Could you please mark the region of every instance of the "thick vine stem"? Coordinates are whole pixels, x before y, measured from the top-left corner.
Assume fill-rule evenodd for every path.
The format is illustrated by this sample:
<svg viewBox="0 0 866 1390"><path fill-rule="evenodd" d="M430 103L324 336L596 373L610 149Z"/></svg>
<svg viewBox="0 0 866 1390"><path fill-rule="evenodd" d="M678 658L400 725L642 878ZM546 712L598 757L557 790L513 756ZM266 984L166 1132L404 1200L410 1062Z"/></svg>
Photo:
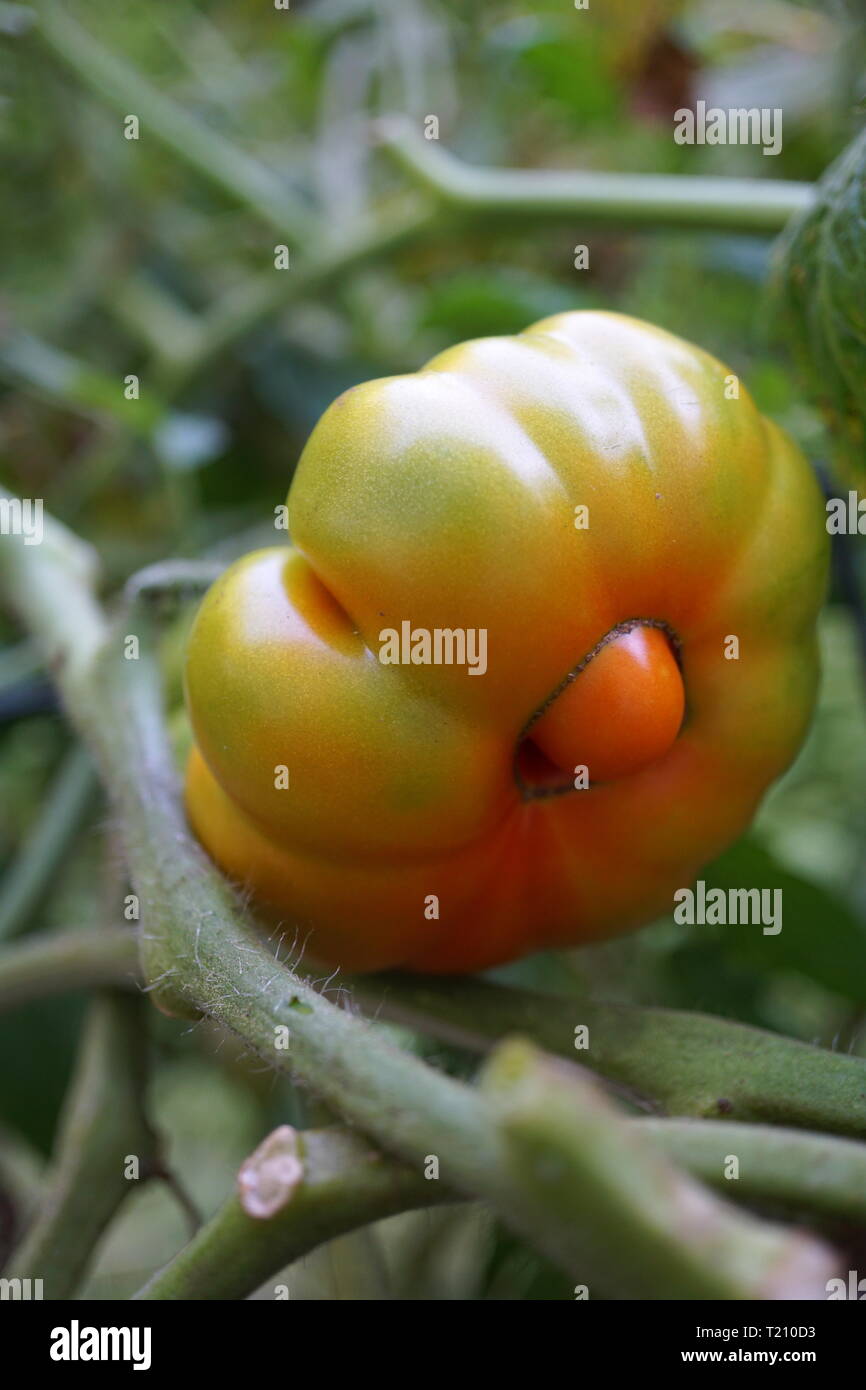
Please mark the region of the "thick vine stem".
<svg viewBox="0 0 866 1390"><path fill-rule="evenodd" d="M803 1232L778 1230L744 1213L735 1213L673 1165L607 1102L596 1083L572 1065L545 1055L531 1043L516 1039L499 1045L484 1070L482 1084L502 1122L510 1164L536 1202L539 1221L554 1213L580 1230L589 1295L614 1293L621 1297L689 1299L743 1298L792 1299L819 1297L837 1263L831 1250ZM664 1269L664 1291L653 1289L653 1272ZM601 1275L601 1289L593 1287L593 1276ZM618 1269L611 1252L629 1268Z"/></svg>
<svg viewBox="0 0 866 1390"><path fill-rule="evenodd" d="M151 1300L230 1300L247 1298L278 1272L325 1241L399 1212L456 1200L441 1183L376 1152L359 1137L335 1127L323 1130L306 1130L298 1135L298 1151L303 1169L302 1181L282 1208L266 1220L247 1215L237 1195L232 1196L175 1259L148 1282L135 1298Z"/></svg>
<svg viewBox="0 0 866 1390"><path fill-rule="evenodd" d="M539 1191L539 1169L533 1158L527 1171L515 1147L523 1142L515 1129L475 1089L439 1073L327 999L310 983L277 962L240 909L231 889L187 832L164 727L159 676L141 609L89 649L90 662L82 663L67 611L86 613L89 632L97 628L91 591L78 571L49 568L51 581L34 582L48 557L12 536L0 548L0 581L29 629L58 654L58 681L70 716L94 754L116 812L134 889L142 904L142 962L156 999L168 1012L205 1014L216 1018L270 1064L300 1073L332 1108L418 1172L435 1157L443 1184L457 1192L485 1199L514 1230L571 1273L587 1266L584 1222L593 1216L581 1203L580 1132L592 1133L600 1103L577 1087L567 1098L576 1132L550 1130L549 1158L560 1177L549 1194ZM749 1259L762 1279L767 1248L774 1248L780 1271L788 1269L804 1296L821 1297L819 1272L832 1261L827 1247L813 1242L806 1246L784 1229L744 1221L734 1209L714 1198L714 1221L737 1230L745 1262L739 1278L723 1268L714 1284L719 1297L777 1296L786 1280L758 1283L748 1273ZM681 1285L683 1252L660 1240L656 1265L635 1267L620 1240L628 1224L614 1219L610 1242L591 1242L599 1284L631 1297L660 1296ZM633 1173L629 1162L605 1176L606 1211L630 1211ZM695 1245L695 1263L712 1257L682 1208L680 1242ZM814 1277L801 1283L798 1273L811 1259ZM701 1287L713 1285L713 1268L706 1269ZM133 621L139 649L128 642Z"/></svg>
<svg viewBox="0 0 866 1390"><path fill-rule="evenodd" d="M43 1279L44 1296L55 1301L73 1297L97 1242L125 1197L135 1188L135 1178L144 1179L159 1171L156 1139L143 1111L142 1100L145 1087L144 1004L141 996L107 992L96 997L90 1007L73 1082L67 1096L56 1148L56 1162L38 1215L4 1272L5 1277Z"/></svg>
<svg viewBox="0 0 866 1390"><path fill-rule="evenodd" d="M391 116L377 122L378 140L407 176L453 210L474 215L514 216L580 218L581 224L601 221L626 226L667 226L770 233L781 231L790 218L811 205L816 195L812 184L773 180L555 170L512 170L467 165L423 135L406 117Z"/></svg>
<svg viewBox="0 0 866 1390"><path fill-rule="evenodd" d="M493 1042L517 1031L536 1037L549 1051L577 1061L634 1097L639 1108L694 1119L714 1117L706 1131L723 1136L744 1120L753 1134L757 1123L768 1122L860 1137L866 1136L866 1061L712 1016L550 996L476 980L424 978L394 975L354 980L353 995L365 1010L472 1051L485 1052ZM105 985L139 987L138 943L132 931L85 930L54 931L0 950L0 1011L33 1000L77 989ZM579 1052L574 1049L574 1029L587 1026L589 1047ZM678 1133L674 1120L669 1120L658 1133ZM692 1125L682 1131L693 1136L704 1132Z"/></svg>
<svg viewBox="0 0 866 1390"><path fill-rule="evenodd" d="M675 1115L783 1124L866 1138L866 1060L821 1049L753 1027L707 1015L538 994L470 978L449 979L391 974L354 981L355 991L368 1011L475 1051L485 1051L491 1043L517 1030L532 1036L550 1051L577 1061L629 1091L649 1108Z"/></svg>
<svg viewBox="0 0 866 1390"><path fill-rule="evenodd" d="M299 1135L304 1171L302 1184L285 1207L269 1220L256 1220L245 1213L236 1195L230 1198L187 1246L135 1296L140 1299L241 1299L250 1296L270 1278L323 1242L400 1211L456 1200L446 1189L373 1151L359 1138L335 1127L323 1131L309 1130ZM866 1147L850 1141L786 1129L691 1120L645 1119L630 1121L642 1150L645 1136L681 1168L739 1202L766 1202L801 1213L866 1224Z"/></svg>

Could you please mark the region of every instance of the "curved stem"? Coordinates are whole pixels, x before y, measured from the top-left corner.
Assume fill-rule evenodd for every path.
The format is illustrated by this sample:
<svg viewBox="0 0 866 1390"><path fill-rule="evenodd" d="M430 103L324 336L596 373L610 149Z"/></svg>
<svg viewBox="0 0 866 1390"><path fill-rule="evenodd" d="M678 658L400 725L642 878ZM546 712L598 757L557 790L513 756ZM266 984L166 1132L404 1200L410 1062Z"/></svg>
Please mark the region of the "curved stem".
<svg viewBox="0 0 866 1390"><path fill-rule="evenodd" d="M189 598L200 596L225 569L225 564L217 560L173 560L156 562L139 571L131 577L125 588L125 600L132 605L142 602L155 605L167 600L173 607Z"/></svg>
<svg viewBox="0 0 866 1390"><path fill-rule="evenodd" d="M634 1265L616 1241L600 1239L594 1199L603 1190L603 1210L620 1235L632 1213L639 1155L621 1140L624 1123L573 1070L564 1078L554 1123L545 1131L544 1112L551 1107L544 1072L543 1098L534 1102L533 1068L508 1066L521 1095L517 1109L504 1112L506 1080L500 1068L495 1103L396 1047L379 1032L329 1002L312 984L275 961L230 889L187 831L163 723L159 674L147 638L145 614L133 616L142 645L139 660L125 660L123 634L130 632L130 617L91 654L90 670L59 668L59 681L70 716L92 748L115 807L134 886L144 910L143 964L157 1003L167 1012L189 1017L204 1013L222 1022L268 1063L301 1074L332 1108L419 1172L435 1156L447 1186L468 1196L483 1196L512 1228L569 1272L592 1267L601 1285L630 1297L672 1295L696 1270L696 1284L720 1297L781 1296L795 1286L816 1297L831 1257L826 1247L743 1216L697 1189L690 1209L701 1212L698 1226L688 1223L679 1175L659 1159L646 1181L661 1198L669 1190L671 1222L643 1223L644 1250L656 1246L657 1258ZM45 559L13 538L0 548L0 570L26 624L54 645L77 644L65 620L62 597L82 577L67 573L50 598L44 587L27 582ZM558 1176L552 1187L541 1181L539 1143ZM700 1233L710 1225L718 1236L712 1249ZM610 1167L611 1156L622 1146L623 1165ZM598 1135L602 1166L596 1165L593 1135Z"/></svg>
<svg viewBox="0 0 866 1390"><path fill-rule="evenodd" d="M469 166L421 135L414 125L401 116L381 120L377 128L382 146L405 174L452 209L471 214L541 218L578 218L583 222L613 222L627 226L672 226L773 234L814 201L814 185L766 179L746 179L675 175L651 175L594 171L518 170Z"/></svg>
<svg viewBox="0 0 866 1390"><path fill-rule="evenodd" d="M730 1298L733 1289L751 1287L753 1298L821 1298L828 1276L835 1272L832 1254L804 1232L788 1231L789 1250L781 1256L772 1228L711 1198L709 1192L669 1162L660 1149L646 1141L638 1124L625 1122L591 1082L573 1066L545 1055L529 1042L517 1039L499 1045L485 1068L482 1084L502 1125L512 1171L518 1171L539 1220L555 1215L581 1232L583 1276L591 1296L696 1299Z"/></svg>
<svg viewBox="0 0 866 1390"><path fill-rule="evenodd" d="M44 1297L58 1301L72 1297L82 1278L97 1241L125 1197L134 1189L131 1160L137 1160L136 1178L151 1177L157 1162L157 1143L141 1107L144 1087L143 1000L139 997L109 993L94 999L85 1027L76 1070L61 1121L49 1191L32 1226L4 1272L6 1277L44 1280Z"/></svg>
<svg viewBox="0 0 866 1390"><path fill-rule="evenodd" d="M286 1205L269 1219L254 1218L245 1212L237 1195L232 1196L184 1249L134 1297L149 1300L230 1300L246 1298L283 1268L326 1241L399 1212L456 1200L442 1185L370 1149L363 1139L336 1128L319 1131L309 1129L299 1134L299 1154L303 1164L303 1180Z"/></svg>
<svg viewBox="0 0 866 1390"><path fill-rule="evenodd" d="M173 399L218 356L290 304L312 296L366 263L385 257L435 231L440 219L426 202L420 205L414 198L383 210L380 215L348 228L335 239L311 238L312 253L292 269L282 272L270 271L248 278L217 300L201 317L199 341L185 359L161 364L159 381L163 393Z"/></svg>
<svg viewBox="0 0 866 1390"><path fill-rule="evenodd" d="M24 942L0 949L0 1013L25 1003L80 989L107 986L136 988L140 979L137 938L134 932L121 929L87 929L37 934Z"/></svg>
<svg viewBox="0 0 866 1390"><path fill-rule="evenodd" d="M94 800L97 786L92 760L80 746L76 745L68 752L52 785L42 811L0 883L0 942L23 930L58 868L89 807Z"/></svg>
<svg viewBox="0 0 866 1390"><path fill-rule="evenodd" d="M83 28L64 8L41 0L37 5L37 32L56 58L76 72L86 85L115 108L122 119L131 114L139 118L144 136L150 134L167 147L176 157L233 198L248 207L276 231L296 242L310 231L310 214L271 170L230 143L221 133L203 124Z"/></svg>
<svg viewBox="0 0 866 1390"><path fill-rule="evenodd" d="M811 1127L826 1132L866 1137L863 1099L866 1065L862 1059L810 1046L748 1026L712 1016L548 996L472 980L378 976L353 981L353 996L372 1016L393 1020L471 1051L485 1052L493 1042L519 1031L531 1035L552 1052L581 1062L647 1108L682 1116L724 1119L724 1134L739 1120ZM133 931L68 930L50 933L0 951L0 1011L34 999L103 984L134 987L140 978L137 940ZM589 1049L577 1053L574 1048L574 1029L582 1023L589 1028Z"/></svg>
<svg viewBox="0 0 866 1390"><path fill-rule="evenodd" d="M866 1138L866 1060L815 1047L732 1021L694 1013L605 1003L517 990L476 979L387 975L354 981L355 989L367 1011L475 1051L485 1051L492 1043L516 1031L531 1035L550 1051L584 1064L633 1095L637 1104L676 1115L785 1124ZM580 1050L576 1050L577 1030L585 1027Z"/></svg>

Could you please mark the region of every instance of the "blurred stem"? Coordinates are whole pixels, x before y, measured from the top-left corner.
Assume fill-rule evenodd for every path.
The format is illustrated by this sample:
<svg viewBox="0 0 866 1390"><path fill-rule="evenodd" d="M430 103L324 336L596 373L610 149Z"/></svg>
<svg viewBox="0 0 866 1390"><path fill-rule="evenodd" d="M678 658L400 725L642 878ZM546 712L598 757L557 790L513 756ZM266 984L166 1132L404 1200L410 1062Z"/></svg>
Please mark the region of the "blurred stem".
<svg viewBox="0 0 866 1390"><path fill-rule="evenodd" d="M150 1300L233 1300L246 1298L280 1270L325 1242L396 1213L456 1200L438 1181L425 1179L422 1174L376 1152L359 1137L337 1128L304 1131L299 1134L299 1152L304 1168L303 1179L284 1207L269 1219L252 1218L244 1210L237 1195L232 1196L166 1268L154 1276L135 1297Z"/></svg>
<svg viewBox="0 0 866 1390"><path fill-rule="evenodd" d="M133 605L142 600L158 610L165 603L173 608L184 601L202 595L225 569L226 565L218 560L171 560L157 562L137 572L127 583L125 593L126 600Z"/></svg>
<svg viewBox="0 0 866 1390"><path fill-rule="evenodd" d="M139 436L124 432L115 420L104 419L99 429L69 461L66 472L58 481L53 493L53 505L67 517L73 520L86 511L88 504L102 489L110 488L115 478L121 476L130 465L141 445Z"/></svg>
<svg viewBox="0 0 866 1390"><path fill-rule="evenodd" d="M0 1013L31 1001L77 990L109 985L134 987L140 978L137 939L132 930L108 929L69 930L39 934L21 943L0 949Z"/></svg>
<svg viewBox="0 0 866 1390"><path fill-rule="evenodd" d="M176 357L183 360L198 349L200 342L200 327L198 315L189 310L172 294L145 273L137 272L120 279L111 280L104 288L105 305L125 328L142 342L156 355L169 361Z"/></svg>
<svg viewBox="0 0 866 1390"><path fill-rule="evenodd" d="M54 653L57 678L70 717L91 747L114 805L134 888L143 906L142 963L157 1005L180 1017L213 1016L269 1064L301 1075L336 1112L421 1173L432 1155L439 1160L442 1181L463 1195L485 1198L511 1228L571 1273L581 1270L629 1296L661 1296L679 1285L682 1269L700 1270L695 1283L721 1297L784 1296L793 1285L818 1298L831 1257L825 1247L760 1222L748 1222L727 1205L695 1189L703 1225L690 1226L682 1205L670 1209L684 1223L673 1238L656 1228L659 1260L635 1266L616 1241L591 1240L588 1264L586 1222L597 1232L598 1222L579 1194L597 1133L611 1136L602 1146L609 1161L624 1125L585 1083L565 1090L562 1111L572 1122L547 1129L545 1157L557 1179L545 1186L540 1156L531 1152L549 1105L545 1095L536 1107L530 1076L519 1075L520 1105L504 1109L500 1086L495 1109L473 1090L398 1048L379 1031L331 1003L307 981L280 964L239 906L233 890L188 834L163 721L160 681L140 603L97 647L85 643L90 659L82 665L79 636L67 616L71 608L94 631L97 625L91 575L82 574L71 546L69 567L13 535L0 548L1 585L27 627ZM619 1234L632 1216L633 1159L628 1158L606 1178L606 1211ZM681 1190L680 1175L657 1164L646 1182ZM124 660L123 634L133 629L141 638L139 659ZM743 1251L744 1266L736 1273L723 1258L729 1244ZM705 1239L706 1222L716 1231L715 1249Z"/></svg>
<svg viewBox="0 0 866 1390"><path fill-rule="evenodd" d="M108 631L107 621L95 594L99 570L95 549L47 513L43 513L43 537L40 546L28 547L18 535L0 537L0 579L5 579L5 596L12 607L27 615L26 625L31 638L35 640L42 662L70 702L82 701L89 697L82 687L90 675L97 652L101 649ZM11 495L0 487L0 499Z"/></svg>
<svg viewBox="0 0 866 1390"><path fill-rule="evenodd" d="M39 22L36 30L57 60L72 69L87 87L115 108L122 119L131 114L139 117L141 141L153 137L169 149L182 163L194 169L216 187L250 209L277 232L295 243L310 231L310 215L272 171L230 143L222 134L201 122L78 24L65 8L45 0L38 0L36 7ZM128 141L131 159L138 148L136 141ZM125 138L118 121L118 140Z"/></svg>
<svg viewBox="0 0 866 1390"><path fill-rule="evenodd" d="M513 1031L531 1035L550 1051L583 1064L657 1108L682 1116L772 1122L866 1138L866 1060L811 1046L746 1025L702 1014L590 1001L514 989L471 978L436 978L393 974L353 981L355 990L367 1012L480 1052ZM588 1029L587 1049L575 1050L576 1028Z"/></svg>
<svg viewBox="0 0 866 1390"><path fill-rule="evenodd" d="M646 1141L639 1122L629 1123L612 1107L595 1084L573 1066L545 1055L532 1044L518 1039L500 1045L485 1068L481 1084L504 1131L509 1166L534 1199L539 1223L554 1215L581 1232L583 1265L570 1267L591 1295L658 1299L819 1298L835 1264L830 1250L804 1233L786 1232L787 1250L780 1249L780 1230L720 1203L690 1177L679 1172L653 1144Z"/></svg>
<svg viewBox="0 0 866 1390"><path fill-rule="evenodd" d="M122 367L115 379L30 334L16 333L0 342L0 375L9 376L61 406L98 423L100 429L61 493L67 511L79 508L133 458L137 448L148 448L160 472L168 517L176 534L180 532L194 509L197 484L193 474L174 469L160 448L160 427L170 421L167 405L158 385L160 366L140 373L140 396L126 399ZM166 326L165 355L158 361L170 364L176 354L183 361L183 345L196 340L197 321L189 317L193 325L183 335L170 333Z"/></svg>
<svg viewBox="0 0 866 1390"><path fill-rule="evenodd" d="M135 437L147 439L166 414L165 404L147 388L137 400L124 398L123 368L113 376L29 333L15 332L4 336L0 345L0 374L24 385L53 403L89 418L110 421Z"/></svg>
<svg viewBox="0 0 866 1390"><path fill-rule="evenodd" d="M86 1022L75 1073L61 1119L49 1191L34 1222L4 1272L3 1276L44 1280L44 1297L55 1301L74 1297L98 1240L125 1197L134 1189L134 1180L126 1175L130 1159L137 1158L139 1178L150 1177L158 1167L155 1137L144 1114L141 1100L145 1086L144 1003L139 996L107 993L94 999Z"/></svg>
<svg viewBox="0 0 866 1390"><path fill-rule="evenodd" d="M809 1212L866 1226L866 1144L789 1129L707 1121L647 1118L633 1121L634 1129L665 1151L670 1158L707 1183L722 1190L731 1200L780 1202L798 1213ZM731 1157L737 1158L739 1171L734 1179L728 1175Z"/></svg>
<svg viewBox="0 0 866 1390"><path fill-rule="evenodd" d="M442 221L428 204L410 198L347 230L337 241L315 236L310 241L311 253L286 270L271 270L245 280L228 292L201 316L199 340L184 362L177 359L160 365L159 388L163 395L175 396L220 355L289 304L315 295L332 283L369 262L385 257L435 231Z"/></svg>
<svg viewBox="0 0 866 1390"><path fill-rule="evenodd" d="M23 930L55 876L70 844L81 827L83 819L94 800L97 784L92 761L84 749L76 744L65 756L38 817L0 883L0 940L8 939Z"/></svg>
<svg viewBox="0 0 866 1390"><path fill-rule="evenodd" d="M582 222L613 222L626 226L684 227L750 233L777 233L791 217L811 205L815 197L813 184L764 179L713 178L700 176L609 173L598 171L518 170L469 166L428 139L405 117L388 117L376 124L381 145L406 175L453 210L478 217L482 215L527 217L580 218Z"/></svg>

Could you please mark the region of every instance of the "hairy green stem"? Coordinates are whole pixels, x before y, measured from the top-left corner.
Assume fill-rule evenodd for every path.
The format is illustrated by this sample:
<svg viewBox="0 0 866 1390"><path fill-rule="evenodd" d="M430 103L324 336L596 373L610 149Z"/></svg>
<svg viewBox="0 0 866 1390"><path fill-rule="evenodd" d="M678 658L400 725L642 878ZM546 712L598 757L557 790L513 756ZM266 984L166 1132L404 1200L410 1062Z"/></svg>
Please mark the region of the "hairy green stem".
<svg viewBox="0 0 866 1390"><path fill-rule="evenodd" d="M628 1091L649 1108L675 1115L769 1122L866 1138L866 1061L710 1015L574 999L509 988L487 981L390 974L356 982L356 990L367 1011L478 1052L515 1030L535 1038L548 1050L582 1063Z"/></svg>
<svg viewBox="0 0 866 1390"><path fill-rule="evenodd" d="M673 1115L776 1123L866 1138L866 1060L807 1045L760 1029L707 1015L544 995L469 978L435 978L393 974L354 981L354 989L367 1011L478 1052L514 1031L529 1034L550 1051L581 1063L630 1092L638 1103Z"/></svg>
<svg viewBox="0 0 866 1390"><path fill-rule="evenodd" d="M761 233L777 233L791 217L811 205L815 196L813 185L779 180L553 170L512 170L467 165L426 137L406 118L390 117L378 122L380 143L406 175L455 211L480 216L576 219L582 223L611 222L626 226L669 226Z"/></svg>
<svg viewBox="0 0 866 1390"><path fill-rule="evenodd" d="M722 1137L740 1121L768 1122L866 1138L866 1062L713 1016L548 996L473 980L379 976L353 981L353 996L371 1015L400 1022L471 1051L485 1052L492 1042L518 1031L533 1036L552 1052L575 1060L632 1094L639 1105L681 1116L713 1117L712 1132ZM134 985L139 978L137 941L131 932L82 930L50 933L0 951L0 1009L66 991L101 984ZM575 1026L589 1029L589 1048L574 1050Z"/></svg>
<svg viewBox="0 0 866 1390"><path fill-rule="evenodd" d="M105 992L92 1002L84 1033L75 1074L64 1108L48 1190L35 1220L4 1272L6 1278L43 1279L45 1298L62 1301L74 1296L97 1242L125 1197L134 1189L134 1177L145 1178L158 1170L157 1143L141 1106L145 1086L144 1003L141 997Z"/></svg>
<svg viewBox="0 0 866 1390"><path fill-rule="evenodd" d="M578 1196L584 1167L576 1134L552 1130L549 1156L556 1171L574 1178L545 1195L532 1154L521 1154L520 1122L509 1128L475 1090L434 1070L325 998L314 986L278 962L243 914L232 891L187 832L164 728L159 677L148 640L143 606L107 633L86 670L69 657L58 665L58 680L70 715L94 753L115 807L134 886L142 905L142 961L157 1003L170 1013L211 1016L242 1038L260 1058L303 1076L332 1108L418 1172L435 1156L443 1183L466 1196L483 1196L512 1228L569 1271L586 1266L586 1222L592 1222L593 1190L587 1188L588 1207ZM708 1265L698 1284L720 1296L784 1296L782 1290L808 1283L803 1263L824 1269L830 1256L823 1246L804 1247L800 1238L756 1222L752 1230L726 1205L702 1205L702 1217L722 1229L729 1221L747 1262L751 1252L754 1274ZM88 584L74 568L60 575L53 568L54 591L30 581L32 571L42 569L47 559L12 536L0 550L0 574L26 625L55 650L78 644L62 610L70 589ZM681 1287L683 1265L703 1267L701 1232L684 1224L674 1246L659 1238L657 1265L634 1267L614 1243L589 1242L601 1284L629 1296L648 1296ZM630 1211L631 1166L605 1177L606 1210ZM594 1130L599 1101L577 1087L567 1100L577 1129ZM764 1253L774 1248L778 1278L767 1282ZM134 629L141 640L136 659L129 659L125 637ZM74 603L85 614L89 603L80 593ZM597 1125L611 1124L606 1112Z"/></svg>

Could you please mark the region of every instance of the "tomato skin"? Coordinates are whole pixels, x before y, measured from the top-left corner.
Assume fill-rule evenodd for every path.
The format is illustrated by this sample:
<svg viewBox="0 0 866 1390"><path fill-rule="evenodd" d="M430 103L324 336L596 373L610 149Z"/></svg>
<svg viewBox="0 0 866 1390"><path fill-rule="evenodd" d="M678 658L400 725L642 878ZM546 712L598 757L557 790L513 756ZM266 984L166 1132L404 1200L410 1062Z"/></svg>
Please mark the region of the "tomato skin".
<svg viewBox="0 0 866 1390"><path fill-rule="evenodd" d="M766 787L792 760L809 722L818 677L814 624L826 584L828 543L820 494L806 460L778 428L760 415L743 387L729 400L727 369L702 351L652 326L616 314L579 312L548 319L514 338L477 340L448 350L415 375L368 382L342 395L322 417L303 452L288 499L293 544L246 555L220 578L202 602L189 642L185 690L196 742L187 773L187 809L194 830L219 866L250 890L259 912L297 932L317 959L355 972L397 966L436 971L474 971L536 949L600 939L669 911L674 894L746 827ZM383 664L383 642L408 631L485 634L485 662ZM589 768L589 787L575 789L574 768Z"/></svg>

